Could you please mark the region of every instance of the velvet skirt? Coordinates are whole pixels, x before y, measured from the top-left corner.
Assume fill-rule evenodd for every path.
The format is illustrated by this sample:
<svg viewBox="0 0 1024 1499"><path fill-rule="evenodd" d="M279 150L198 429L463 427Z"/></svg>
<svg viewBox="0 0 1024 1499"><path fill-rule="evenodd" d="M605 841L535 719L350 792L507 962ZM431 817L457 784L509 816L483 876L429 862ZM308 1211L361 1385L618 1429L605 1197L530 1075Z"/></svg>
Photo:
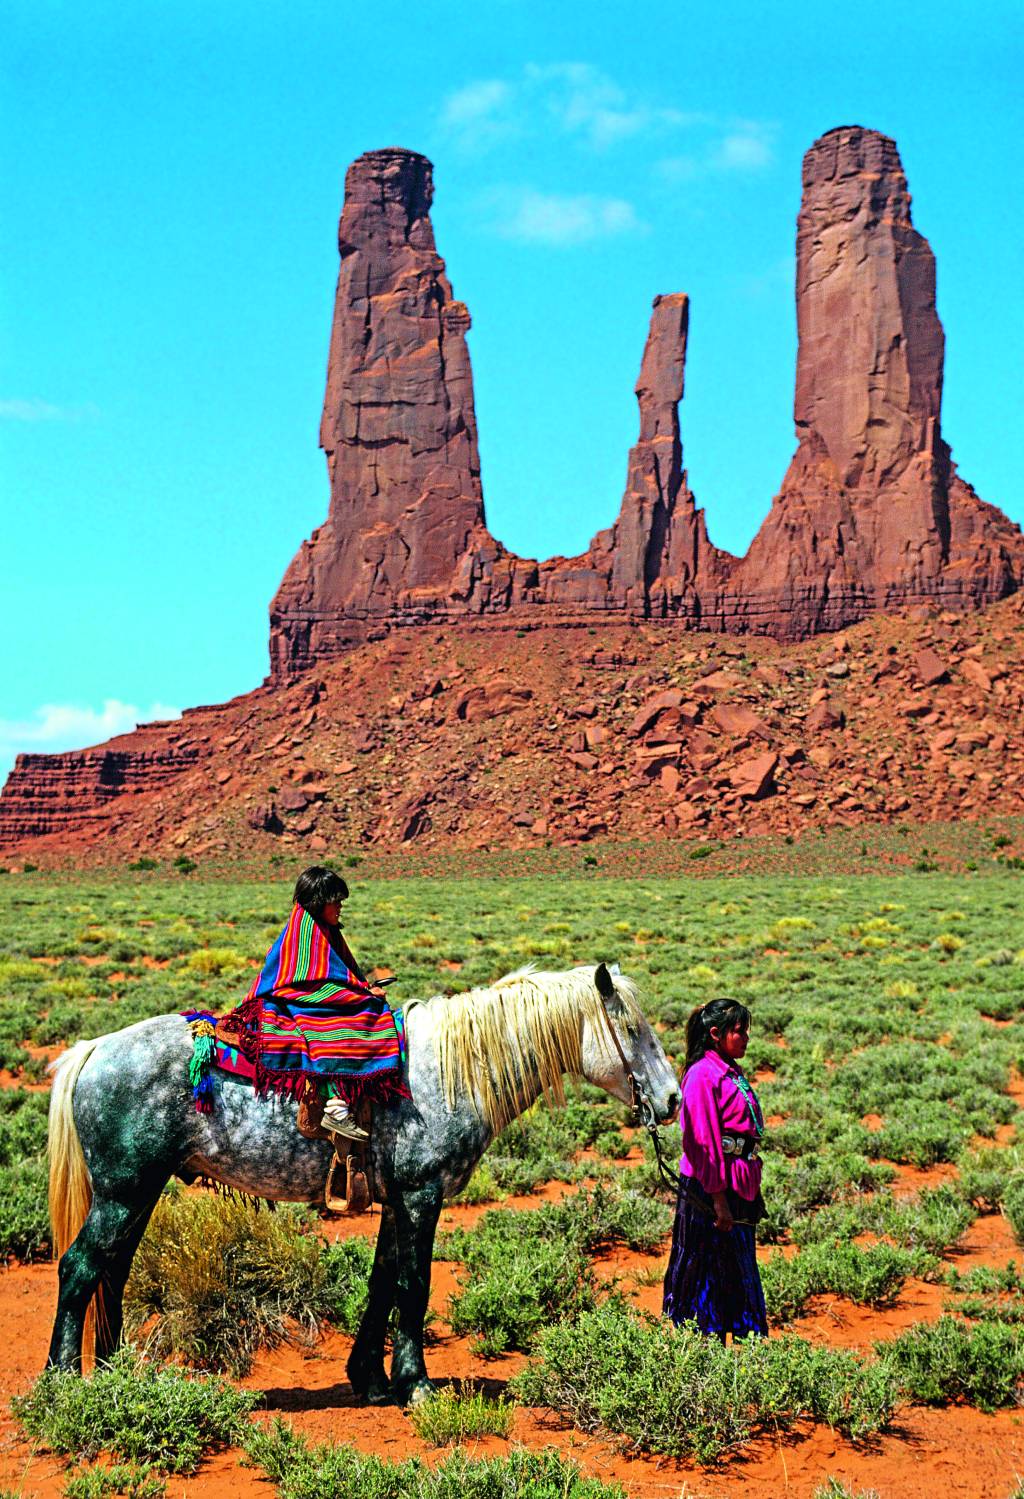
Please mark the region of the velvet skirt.
<svg viewBox="0 0 1024 1499"><path fill-rule="evenodd" d="M732 1230L725 1233L715 1227L713 1202L694 1178L683 1176L677 1206L670 1257L664 1284L663 1312L676 1324L694 1321L703 1333L724 1339L727 1332L738 1338L753 1333L768 1335L765 1303L756 1258L755 1222L765 1214L761 1198L749 1203L730 1192L727 1197L735 1220Z"/></svg>

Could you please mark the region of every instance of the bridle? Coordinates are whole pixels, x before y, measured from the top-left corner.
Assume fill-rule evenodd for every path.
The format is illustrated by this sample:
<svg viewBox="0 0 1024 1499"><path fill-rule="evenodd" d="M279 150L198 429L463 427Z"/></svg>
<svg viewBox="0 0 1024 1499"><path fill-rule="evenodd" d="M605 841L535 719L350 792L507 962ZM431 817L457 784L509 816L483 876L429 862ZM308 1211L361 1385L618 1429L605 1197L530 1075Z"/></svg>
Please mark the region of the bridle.
<svg viewBox="0 0 1024 1499"><path fill-rule="evenodd" d="M622 1045L607 1008L604 996L599 992L601 1010L614 1046L620 1060L631 1094L630 1107L639 1124L647 1130L655 1157L659 1178L662 1184L678 1196L681 1190L677 1172L673 1171L665 1157L653 1104L647 1092L627 1061Z"/></svg>

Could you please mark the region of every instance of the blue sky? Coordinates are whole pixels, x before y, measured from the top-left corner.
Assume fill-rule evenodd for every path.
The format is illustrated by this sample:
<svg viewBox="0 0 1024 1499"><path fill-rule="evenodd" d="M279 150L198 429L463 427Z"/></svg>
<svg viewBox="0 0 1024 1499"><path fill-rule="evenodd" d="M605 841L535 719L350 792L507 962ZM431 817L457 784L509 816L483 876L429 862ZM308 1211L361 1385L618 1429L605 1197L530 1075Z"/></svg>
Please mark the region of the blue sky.
<svg viewBox="0 0 1024 1499"><path fill-rule="evenodd" d="M4 497L6 647L0 697L0 774L18 749L73 747L189 704L222 700L255 685L266 672L267 605L297 545L326 514L328 487L317 435L337 259L335 233L346 165L363 150L395 143L424 151L435 163L434 229L457 296L468 302L487 516L492 532L527 556L577 552L616 514L636 425L633 389L654 294L686 290L693 300L682 435L690 478L715 543L743 552L769 505L793 450L793 252L802 152L829 127L856 122L895 136L909 176L915 222L936 251L947 348L944 429L962 471L984 497L1024 521L1015 439L1021 418L1022 258L1018 200L1023 10L1019 3L780 3L598 5L510 0L365 7L314 0L8 1L0 97L5 211L0 229L0 476Z"/></svg>

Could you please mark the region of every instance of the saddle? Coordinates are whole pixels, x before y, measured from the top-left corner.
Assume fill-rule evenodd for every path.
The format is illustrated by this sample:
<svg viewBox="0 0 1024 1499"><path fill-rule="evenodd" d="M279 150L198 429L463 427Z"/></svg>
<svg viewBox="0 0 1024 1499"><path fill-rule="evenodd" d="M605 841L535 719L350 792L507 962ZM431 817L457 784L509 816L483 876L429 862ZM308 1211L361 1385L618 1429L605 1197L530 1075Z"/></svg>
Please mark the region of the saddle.
<svg viewBox="0 0 1024 1499"><path fill-rule="evenodd" d="M321 1124L325 1103L318 1093L307 1093L299 1103L297 1127L306 1138L326 1140L334 1146L334 1153L325 1183L324 1206L330 1213L355 1215L365 1213L373 1203L367 1157L369 1141L347 1140L323 1129ZM370 1132L372 1124L372 1107L364 1102L352 1111L358 1125Z"/></svg>

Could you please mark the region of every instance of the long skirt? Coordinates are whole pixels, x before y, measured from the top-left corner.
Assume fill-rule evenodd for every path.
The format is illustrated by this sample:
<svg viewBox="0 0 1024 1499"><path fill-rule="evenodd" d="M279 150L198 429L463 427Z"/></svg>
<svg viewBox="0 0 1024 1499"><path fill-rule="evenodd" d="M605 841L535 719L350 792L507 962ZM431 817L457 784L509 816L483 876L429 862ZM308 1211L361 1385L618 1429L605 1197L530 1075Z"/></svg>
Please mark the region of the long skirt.
<svg viewBox="0 0 1024 1499"><path fill-rule="evenodd" d="M735 1222L729 1233L715 1228L713 1203L695 1179L683 1175L675 1219L670 1257L664 1284L663 1312L676 1324L693 1320L704 1334L723 1338L730 1331L734 1337L768 1333L764 1296L757 1267L754 1223ZM752 1204L729 1192L729 1202L735 1218L757 1219L765 1213L760 1198Z"/></svg>

